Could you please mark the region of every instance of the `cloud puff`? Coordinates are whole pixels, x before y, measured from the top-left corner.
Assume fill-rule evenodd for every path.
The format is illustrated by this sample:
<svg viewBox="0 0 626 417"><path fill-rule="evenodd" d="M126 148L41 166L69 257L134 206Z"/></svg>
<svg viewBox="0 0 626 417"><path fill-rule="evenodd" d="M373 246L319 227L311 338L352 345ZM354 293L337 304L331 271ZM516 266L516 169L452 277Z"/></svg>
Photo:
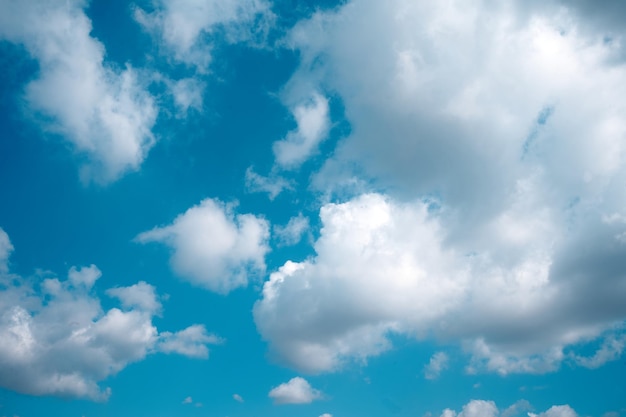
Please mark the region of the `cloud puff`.
<svg viewBox="0 0 626 417"><path fill-rule="evenodd" d="M42 280L38 286L33 286L30 282L15 275L5 280L0 270L3 286L0 292L0 386L26 394L37 395L54 395L68 397L84 397L99 401L107 400L111 390L99 386L100 382L124 369L130 363L142 360L146 355L159 351L172 351L194 357L206 357L198 353L214 340L209 338L191 338L196 350L171 348L172 339L190 340L186 335L190 333L206 335L205 327L197 325L176 333L159 333L152 320L156 310L160 308L154 288L144 282L128 287L118 287L107 292L122 301L122 309L114 307L104 312L99 300L90 289L101 274L96 265L88 267L70 269L67 281L51 277Z"/></svg>
<svg viewBox="0 0 626 417"><path fill-rule="evenodd" d="M321 398L322 394L321 392L311 387L311 385L304 379L300 377L296 377L274 388L269 392L268 396L273 399L275 404L307 404L312 402L317 399Z"/></svg>
<svg viewBox="0 0 626 417"><path fill-rule="evenodd" d="M159 0L154 3L154 10L147 12L138 8L135 12L135 18L145 29L153 34L162 44L165 52L173 57L177 61L194 66L201 72L207 72L211 60L212 40L216 33L221 33L227 41L236 42L253 40L264 37L273 21L269 3L263 0L238 0L225 2L217 0Z"/></svg>
<svg viewBox="0 0 626 417"><path fill-rule="evenodd" d="M288 180L280 176L273 172L271 172L269 176L263 176L255 172L251 166L246 170L245 177L245 184L247 192L263 192L267 193L270 200L274 200L283 190L293 190L293 184Z"/></svg>
<svg viewBox="0 0 626 417"><path fill-rule="evenodd" d="M192 325L185 329L174 333L168 332L162 332L157 346L158 350L165 353L177 353L189 357L200 358L204 359L208 358L209 352L207 345L212 344L219 344L224 341L220 338L208 333L203 325Z"/></svg>
<svg viewBox="0 0 626 417"><path fill-rule="evenodd" d="M285 226L280 226L278 225L274 226L274 235L278 238L280 243L284 245L294 245L301 241L303 235L306 234L309 229L309 219L301 214L300 212L299 215L291 218Z"/></svg>
<svg viewBox="0 0 626 417"><path fill-rule="evenodd" d="M441 417L502 417L523 415L522 411L527 410L530 406L527 402L523 400L500 412L493 401L476 400L472 400L465 405L460 413L457 413L451 409L447 409L442 412ZM576 417L578 416L574 410L567 405L553 406L545 412L538 414L528 412L527 415L531 417Z"/></svg>
<svg viewBox="0 0 626 417"><path fill-rule="evenodd" d="M153 99L132 68L118 69L104 63L105 49L101 43L90 36L91 22L84 12L87 2L77 0L67 1L28 1L8 0L0 4L0 39L25 45L26 49L39 63L39 76L26 86L25 97L31 108L45 117L45 130L59 134L71 143L76 152L87 157L80 174L84 180L105 183L115 180L125 173L138 169L156 140L151 132L157 116L157 108Z"/></svg>
<svg viewBox="0 0 626 417"><path fill-rule="evenodd" d="M177 217L171 225L157 228L140 234L136 238L140 243L157 242L165 244L174 250L170 260L174 272L195 285L220 293L225 294L236 288L247 285L249 276L265 271L265 256L268 251L269 223L263 219L250 214L234 214L234 205L228 205L214 199L205 199L198 205L191 208Z"/></svg>
<svg viewBox="0 0 626 417"><path fill-rule="evenodd" d="M241 395L237 394L233 394L233 399L238 402L241 403L245 402L244 401L243 397Z"/></svg>
<svg viewBox="0 0 626 417"><path fill-rule="evenodd" d="M446 369L448 366L449 359L447 354L444 352L437 352L431 357L428 364L424 368L424 375L426 379L437 379L442 371Z"/></svg>
<svg viewBox="0 0 626 417"><path fill-rule="evenodd" d="M596 275L565 275L553 269L552 246L547 235L551 229L546 225L535 226L544 230L545 242L518 249L513 259L508 252L499 253L509 238L504 231L493 234L503 240L492 248L481 246L480 240L473 246L454 245L445 226L447 211L429 200L410 203L401 203L380 194L365 194L345 203L324 205L320 211L322 225L320 236L314 245L316 256L302 262L286 262L264 285L262 299L254 306L254 316L259 331L283 361L299 370L317 372L336 370L347 360L363 360L391 347L387 333L401 333L416 337L458 342L470 353L471 361L467 371L489 370L503 374L519 372L539 373L555 370L566 357L564 349L574 349L576 345L612 332L614 323L626 317L625 306L617 301L626 296L622 277L610 277L616 284L610 299L603 294L604 309L590 308L581 310L581 304L593 297L587 284L597 285ZM599 353L603 357L616 357L615 353ZM615 352L620 344L611 344L609 350ZM523 224L525 219L510 219Z"/></svg>
<svg viewBox="0 0 626 417"><path fill-rule="evenodd" d="M292 112L297 124L296 130L288 133L285 139L279 141L274 143L273 147L276 163L279 167L286 169L295 168L299 166L315 152L319 143L324 140L327 136L330 123L328 100L317 92L314 92L309 99L293 107Z"/></svg>

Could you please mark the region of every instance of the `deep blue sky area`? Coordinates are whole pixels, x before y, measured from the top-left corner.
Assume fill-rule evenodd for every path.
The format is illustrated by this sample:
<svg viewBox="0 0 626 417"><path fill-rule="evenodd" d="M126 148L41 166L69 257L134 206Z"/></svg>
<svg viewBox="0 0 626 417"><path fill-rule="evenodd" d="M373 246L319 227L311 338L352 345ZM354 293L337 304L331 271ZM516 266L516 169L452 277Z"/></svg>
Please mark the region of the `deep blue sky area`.
<svg viewBox="0 0 626 417"><path fill-rule="evenodd" d="M390 0L299 1L295 0L53 0L0 0L0 417L79 416L474 417L626 417L626 268L618 259L626 254L626 9L616 0L601 6L589 1L505 2Z"/></svg>

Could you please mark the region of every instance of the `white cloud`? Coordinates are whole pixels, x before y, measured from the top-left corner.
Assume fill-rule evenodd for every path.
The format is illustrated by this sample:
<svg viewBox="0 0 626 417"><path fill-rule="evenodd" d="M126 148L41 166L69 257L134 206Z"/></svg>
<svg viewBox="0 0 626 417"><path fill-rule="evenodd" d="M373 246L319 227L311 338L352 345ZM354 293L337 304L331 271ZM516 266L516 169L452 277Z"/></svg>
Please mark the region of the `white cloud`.
<svg viewBox="0 0 626 417"><path fill-rule="evenodd" d="M228 205L214 199L205 199L198 205L191 208L177 217L171 225L157 228L140 234L136 239L141 243L160 242L170 247L173 251L170 261L174 272L195 285L220 293L225 294L236 288L246 286L250 276L265 272L265 256L268 251L269 223L263 219L250 214L235 214L233 205Z"/></svg>
<svg viewBox="0 0 626 417"><path fill-rule="evenodd" d="M556 369L565 358L564 349L574 349L576 344L599 336L625 315L618 304L603 315L585 318L579 303L590 296L588 290L578 293L581 282L552 278L550 267L551 244L518 247L515 258L508 259L498 252L509 238L503 233L497 233L505 241L491 250L481 247L457 247L450 243L444 224L448 215L445 208L435 209L431 200L403 204L378 194L367 194L342 204L327 204L319 210L322 223L321 234L315 245L316 256L299 263L289 261L271 276L264 286L262 299L254 306L254 316L259 331L270 344L270 348L288 364L303 371L320 372L337 369L347 360L362 360L390 348L387 333L402 333L420 338L433 337L437 340L458 340L472 357L468 371L488 370L503 374L519 372L541 373Z"/></svg>
<svg viewBox="0 0 626 417"><path fill-rule="evenodd" d="M424 368L424 374L426 379L437 379L440 375L443 370L447 369L448 365L449 359L448 355L444 352L436 352L430 359L428 364Z"/></svg>
<svg viewBox="0 0 626 417"><path fill-rule="evenodd" d="M118 298L121 302L123 307L128 309L137 308L154 313L158 313L161 308L161 303L158 301L155 287L143 281L128 287L122 287L107 289L106 294L112 297Z"/></svg>
<svg viewBox="0 0 626 417"><path fill-rule="evenodd" d="M317 399L321 398L322 394L321 392L311 387L311 385L304 379L300 377L296 377L274 388L268 394L270 398L272 398L275 404L307 404L312 402Z"/></svg>
<svg viewBox="0 0 626 417"><path fill-rule="evenodd" d="M135 71L129 65L123 70L104 64L105 48L101 43L90 36L91 22L84 12L87 2L75 0L69 1L27 1L10 0L0 3L0 39L24 45L33 58L39 62L39 76L26 86L25 97L33 111L44 116L46 130L59 134L69 141L78 154L86 156L87 161L82 168L81 175L84 180L105 183L115 180L125 173L138 169L155 141L151 130L157 117L157 108L152 97L141 83Z"/></svg>
<svg viewBox="0 0 626 417"><path fill-rule="evenodd" d="M166 332L162 332L157 347L158 350L165 353L177 353L188 357L201 358L205 359L208 358L209 352L207 345L212 344L220 344L224 340L214 335L208 334L203 325L192 325L185 329L174 333Z"/></svg>
<svg viewBox="0 0 626 417"><path fill-rule="evenodd" d="M10 241L9 237L4 230L0 228L0 274L8 272L8 260L12 251L14 249Z"/></svg>
<svg viewBox="0 0 626 417"><path fill-rule="evenodd" d="M273 146L274 153L277 165L284 169L297 168L315 152L320 142L326 139L330 125L328 100L318 93L313 93L309 99L293 107L292 112L297 124L296 130L289 132L285 139L275 142Z"/></svg>
<svg viewBox="0 0 626 417"><path fill-rule="evenodd" d="M293 184L286 179L272 172L269 176L263 176L255 172L251 166L246 170L245 179L246 190L249 192L264 192L268 194L270 200L274 200L283 190L293 190Z"/></svg>
<svg viewBox="0 0 626 417"><path fill-rule="evenodd" d="M96 266L69 269L68 279L46 278L36 288L27 280L13 274L0 291L0 386L25 394L36 395L53 395L67 397L83 397L98 401L104 401L110 396L110 389L101 387L100 382L124 369L130 363L139 361L168 343L171 334L158 332L152 321L155 309L156 295L151 287L152 300L148 300L148 291L141 292L141 298L135 298L133 294L149 284L140 283L135 286L115 288L112 294L121 299L124 310L114 307L104 312L99 300L92 292L91 287L101 274ZM204 339L194 339L198 347L212 341ZM202 356L187 352L182 350L178 352L190 356Z"/></svg>
<svg viewBox="0 0 626 417"><path fill-rule="evenodd" d="M264 37L273 21L269 3L263 0L236 0L227 2L216 0L159 0L155 2L153 11L147 12L141 9L136 9L135 17L142 26L160 40L166 53L170 55L177 61L195 66L200 72L207 72L211 60L211 52L213 45L213 38L217 32L224 35L226 41L232 42L251 41Z"/></svg>
<svg viewBox="0 0 626 417"><path fill-rule="evenodd" d="M77 287L82 285L88 290L92 288L97 279L101 277L102 273L96 266L92 264L91 266L78 268L74 267L70 268L68 275L69 280L73 286Z"/></svg>
<svg viewBox="0 0 626 417"><path fill-rule="evenodd" d="M332 415L328 413L325 413L319 416L320 417L332 417Z"/></svg>
<svg viewBox="0 0 626 417"><path fill-rule="evenodd" d="M274 226L274 234L279 240L282 245L294 245L300 242L303 235L306 234L309 229L309 219L300 213L299 215L291 218L285 226L280 226L278 225Z"/></svg>
<svg viewBox="0 0 626 417"><path fill-rule="evenodd" d="M577 413L570 407L567 405L562 405L560 406L553 406L545 412L539 414L529 413L528 414L529 417L578 417Z"/></svg>
<svg viewBox="0 0 626 417"><path fill-rule="evenodd" d="M186 114L190 108L200 111L202 110L203 99L202 97L205 87L203 83L196 79L192 78L186 78L175 81L170 81L168 84L174 99L174 103L181 113Z"/></svg>
<svg viewBox="0 0 626 417"><path fill-rule="evenodd" d="M595 369L610 361L614 361L620 358L624 349L626 342L626 336L624 335L617 336L613 335L609 335L592 357L585 357L578 355L573 355L576 363L587 368Z"/></svg>
<svg viewBox="0 0 626 417"><path fill-rule="evenodd" d="M233 394L233 399L238 402L241 403L245 402L244 401L243 397L241 395L237 394Z"/></svg>
<svg viewBox="0 0 626 417"><path fill-rule="evenodd" d="M182 404L191 404L193 401L192 397L189 396L187 397L183 400Z"/></svg>
<svg viewBox="0 0 626 417"><path fill-rule="evenodd" d="M592 364L569 354L579 344L605 336L626 319L626 239L626 189L621 186L626 178L626 101L621 91L626 89L626 62L617 58L619 42L606 42L601 24L589 26L584 13L554 2L506 2L494 7L481 2L451 2L354 0L328 12L319 12L295 26L288 38L301 57L301 65L285 88L285 96L301 96L302 91L332 91L342 102L352 129L312 181L326 196L358 177L389 194L350 197L344 205L327 204L320 210L323 226L314 257L301 263L289 262L273 273L255 310L255 321L272 350L297 369L319 372L338 368L345 360L362 360L390 347L386 334L394 332L457 342L471 355L468 372L548 372L557 369L564 360ZM598 362L620 355L617 343L599 353Z"/></svg>
<svg viewBox="0 0 626 417"><path fill-rule="evenodd" d="M520 415L521 412L529 409L530 404L523 400L519 401L502 412L500 412L493 401L476 400L472 400L464 406L461 412L457 414L454 410L447 409L442 412L441 417L505 417L515 415ZM559 406L553 406L545 412L538 414L527 412L528 417L577 417L576 412L566 404Z"/></svg>

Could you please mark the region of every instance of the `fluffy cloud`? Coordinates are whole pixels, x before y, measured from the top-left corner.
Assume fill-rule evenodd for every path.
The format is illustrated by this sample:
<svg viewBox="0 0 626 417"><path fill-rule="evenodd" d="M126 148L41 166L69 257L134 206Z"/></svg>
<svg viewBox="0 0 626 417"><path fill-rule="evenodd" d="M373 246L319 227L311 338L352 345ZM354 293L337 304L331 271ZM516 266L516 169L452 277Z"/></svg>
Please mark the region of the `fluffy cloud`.
<svg viewBox="0 0 626 417"><path fill-rule="evenodd" d="M329 12L320 12L295 26L288 39L301 56L301 65L285 89L287 94L301 95L303 91L329 91L341 99L352 128L312 183L328 196L346 178L362 177L389 194L357 195L342 204L326 204L320 211L323 227L315 248L317 255L301 263L288 262L271 276L255 309L256 324L275 352L295 368L315 372L335 369L346 360L361 360L389 348L388 333L394 332L460 343L471 356L468 372L487 370L500 373L553 371L564 359L590 366L621 355L620 327L626 317L623 300L626 295L626 191L622 185L626 177L626 101L620 91L626 90L626 64L621 59L620 34L607 39L601 25L591 24L579 8L556 2L466 2L451 2L355 0ZM572 358L568 351L583 342L602 343L600 336L608 339L595 358Z"/></svg>
<svg viewBox="0 0 626 417"><path fill-rule="evenodd" d="M448 363L449 359L447 354L443 352L436 352L430 359L428 364L424 368L424 374L426 379L437 379L442 371L448 367Z"/></svg>
<svg viewBox="0 0 626 417"><path fill-rule="evenodd" d="M203 326L196 325L174 334L159 332L152 322L155 311L160 308L154 288L144 282L128 287L118 287L107 292L121 300L121 308L114 307L105 312L91 288L101 274L96 265L88 267L71 269L66 280L50 277L44 279L37 285L14 275L7 277L0 275L2 286L0 293L0 386L26 394L37 395L54 395L68 397L84 397L99 401L107 400L111 390L99 386L100 382L122 370L130 363L142 360L148 354L159 351L172 351L194 357L203 357L207 355L197 353L215 340L207 336ZM197 350L171 349L172 339L180 339L187 343L189 333L205 335L204 338L191 338Z"/></svg>
<svg viewBox="0 0 626 417"><path fill-rule="evenodd" d="M473 400L464 406L461 412L457 413L451 409L447 409L442 412L441 417L499 417L523 415L522 411L528 409L529 405L524 401L520 401L525 405L521 407L514 405L501 412L498 409L493 401ZM561 406L554 406L545 412L539 414L531 413L526 414L531 417L577 417L577 413L566 404Z"/></svg>
<svg viewBox="0 0 626 417"><path fill-rule="evenodd" d="M322 397L322 393L314 388L304 379L300 377L296 377L274 388L269 392L268 396L273 399L275 404L308 404Z"/></svg>
<svg viewBox="0 0 626 417"><path fill-rule="evenodd" d="M24 45L27 50L39 63L39 76L26 86L25 97L31 108L45 117L45 126L48 131L59 134L71 143L76 152L88 158L80 173L84 180L106 183L116 179L126 172L138 169L155 141L151 131L157 117L157 108L152 97L141 83L135 71L129 65L123 70L104 64L105 48L101 43L90 36L91 22L84 12L87 2L78 0L64 1L28 1L8 0L0 4L0 39Z"/></svg>
<svg viewBox="0 0 626 417"><path fill-rule="evenodd" d="M390 348L387 333L402 333L421 338L434 336L438 340L457 340L472 355L469 371L485 369L505 374L515 372L545 372L555 369L565 357L564 348L598 337L626 316L625 307L616 300L625 297L623 279L612 278L621 285L613 288L615 304L605 310L589 309L581 311L580 304L590 297L589 289L580 281L596 279L593 275L578 278L556 275L551 267L551 246L532 245L518 249L516 258L511 259L499 252L510 237L500 232L502 243L490 251L480 246L460 247L451 244L443 224L447 217L443 208L439 208L431 201L401 203L379 194L366 194L342 204L326 204L320 211L322 225L321 234L315 245L316 256L299 263L289 261L271 276L264 286L262 299L255 305L254 314L258 329L274 351L288 364L304 371L315 372L334 370L348 359L361 360Z"/></svg>
<svg viewBox="0 0 626 417"><path fill-rule="evenodd" d="M174 272L194 284L219 293L225 294L236 288L247 285L249 276L265 272L265 256L268 251L269 225L267 221L251 214L234 214L234 205L228 205L214 199L205 199L198 205L191 208L177 217L171 225L157 228L140 234L136 239L141 243L158 242L165 244L173 250L171 264Z"/></svg>
<svg viewBox="0 0 626 417"><path fill-rule="evenodd" d="M165 52L171 55L175 60L194 66L201 72L207 71L211 60L212 39L217 32L225 35L225 40L233 42L254 40L265 37L273 20L269 3L263 0L238 0L225 2L217 0L159 0L155 2L154 10L147 12L141 9L136 9L135 16L138 22L161 42Z"/></svg>
<svg viewBox="0 0 626 417"><path fill-rule="evenodd" d="M284 169L296 168L312 155L317 149L318 144L326 138L330 124L328 100L315 91L309 99L295 106L292 110L293 117L295 118L297 125L296 130L288 133L285 139L274 143L273 149L277 165Z"/></svg>
<svg viewBox="0 0 626 417"><path fill-rule="evenodd" d="M245 402L244 401L243 397L241 395L237 394L233 394L233 399L238 402L241 403Z"/></svg>
<svg viewBox="0 0 626 417"><path fill-rule="evenodd" d="M208 333L203 325L193 325L176 333L166 332L162 332L157 347L158 350L165 353L176 353L190 357L199 358L208 358L209 352L207 344L218 344L222 343L222 339L214 335Z"/></svg>

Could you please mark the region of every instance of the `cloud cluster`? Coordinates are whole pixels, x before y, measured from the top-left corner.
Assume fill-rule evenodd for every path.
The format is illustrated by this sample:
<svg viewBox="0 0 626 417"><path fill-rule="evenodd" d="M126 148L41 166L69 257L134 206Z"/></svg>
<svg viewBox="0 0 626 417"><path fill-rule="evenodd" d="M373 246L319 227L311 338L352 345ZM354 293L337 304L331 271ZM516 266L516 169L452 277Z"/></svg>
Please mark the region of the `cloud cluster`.
<svg viewBox="0 0 626 417"><path fill-rule="evenodd" d="M609 277L615 285L609 298L603 291L598 294L591 293L588 285L597 284L596 275L580 276L561 275L554 270L551 245L545 247L534 245L518 249L516 258L503 260L497 251L507 244L508 235L497 233L503 241L490 251L480 247L456 247L450 244L445 226L445 210L434 208L430 201L401 203L379 194L367 194L341 204L326 204L320 211L322 225L321 234L315 245L316 256L299 263L289 261L271 276L264 286L262 299L255 305L254 314L258 329L274 351L288 364L304 371L319 372L337 369L348 359L362 360L390 348L387 333L402 333L421 338L433 337L441 341L458 341L472 355L469 371L488 370L504 374L514 372L544 372L556 369L565 358L564 348L598 337L613 328L613 323L623 320L626 314L622 299L626 296L624 280L620 275ZM596 354L597 362L614 359L622 344L613 342ZM596 297L594 308L581 310L581 305Z"/></svg>
<svg viewBox="0 0 626 417"><path fill-rule="evenodd" d="M275 404L308 404L322 397L322 394L319 390L312 388L310 384L303 378L299 377L295 377L285 383L283 383L274 388L269 392L268 396L273 399Z"/></svg>
<svg viewBox="0 0 626 417"><path fill-rule="evenodd" d="M208 0L159 0L154 3L154 10L148 11L137 8L135 12L135 18L147 31L151 32L162 45L165 53L172 56L174 60L193 66L200 72L207 72L211 61L211 51L213 47L213 37L215 33L223 33L226 41L235 42L254 40L265 36L273 19L269 3L264 0L238 0L230 1Z"/></svg>
<svg viewBox="0 0 626 417"><path fill-rule="evenodd" d="M212 199L205 199L200 204L189 209L175 219L171 225L156 228L138 235L136 240L142 243L159 242L169 246L173 251L170 261L175 273L195 285L220 293L225 294L236 288L247 285L249 277L265 272L265 256L269 249L269 224L265 219L249 214L234 214L235 207Z"/></svg>
<svg viewBox="0 0 626 417"><path fill-rule="evenodd" d="M601 25L591 25L577 7L554 2L536 3L508 1L496 5L486 2L450 2L353 0L334 10L318 13L295 26L288 39L301 56L301 66L286 87L286 91L333 91L343 102L352 130L312 182L327 195L361 172L387 194L357 194L342 204L325 204L321 209L322 231L315 245L316 255L303 262L289 262L272 274L254 311L258 329L281 359L299 369L314 372L334 370L347 360L364 360L391 347L386 334L394 332L459 344L472 356L467 371L522 372L540 373L555 370L564 359L592 367L618 357L624 348L619 329L626 318L626 210L626 121L626 63L620 60L619 35L607 40ZM583 360L566 351L604 335L608 339L595 356Z"/></svg>
<svg viewBox="0 0 626 417"><path fill-rule="evenodd" d="M579 415L568 405L553 406L545 412L538 414L526 411L532 408L527 402L523 400L501 411L498 409L493 401L477 400L472 400L465 405L460 413L450 409L445 409L439 417L523 417L576 417Z"/></svg>
<svg viewBox="0 0 626 417"><path fill-rule="evenodd" d="M158 111L153 99L133 69L129 65L123 70L104 63L105 48L99 41L90 36L91 22L84 12L87 2L81 0L59 1L28 1L8 0L0 4L0 39L24 45L29 54L39 62L39 72L36 78L25 87L25 98L33 111L42 114L46 130L60 135L69 142L78 154L87 156L81 171L82 180L105 183L115 180L126 172L138 169L156 140L151 132Z"/></svg>
<svg viewBox="0 0 626 417"><path fill-rule="evenodd" d="M84 397L99 401L107 400L111 389L100 387L100 382L124 369L130 363L139 361L154 352L173 352L192 357L206 357L207 344L216 342L216 337L208 334L203 326L195 325L173 334L168 332L159 333L151 319L162 309L154 287L142 281L132 286L109 289L107 294L119 300L121 305L104 311L92 288L102 272L94 265L87 267L71 268L65 281L49 276L35 284L23 278L0 271L0 386L26 394L37 395L54 395L68 397Z"/></svg>

